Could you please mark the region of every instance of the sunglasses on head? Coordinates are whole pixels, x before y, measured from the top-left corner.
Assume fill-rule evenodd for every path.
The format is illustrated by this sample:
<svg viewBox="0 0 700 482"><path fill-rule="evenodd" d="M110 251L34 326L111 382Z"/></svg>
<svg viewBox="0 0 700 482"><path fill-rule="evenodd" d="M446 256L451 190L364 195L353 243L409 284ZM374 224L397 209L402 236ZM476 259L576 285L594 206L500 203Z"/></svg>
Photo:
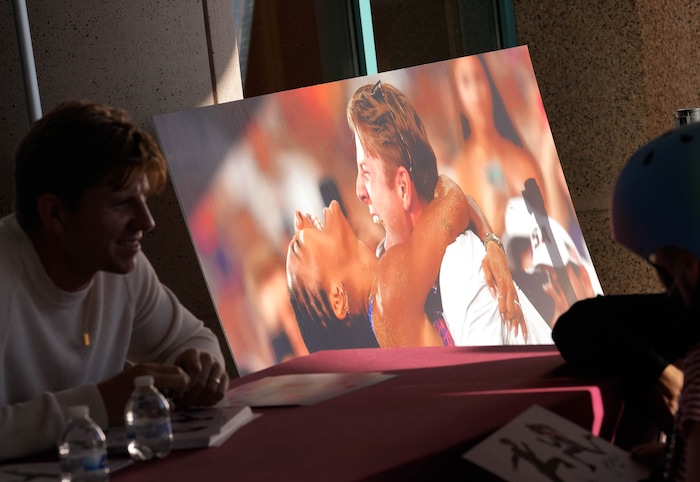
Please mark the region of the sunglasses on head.
<svg viewBox="0 0 700 482"><path fill-rule="evenodd" d="M397 133L401 144L409 163L409 173L412 173L413 163L410 151L399 127L392 107L385 95L382 89L382 84L380 79L374 86L371 91L371 95L374 100L380 103L384 103L388 106L389 113Z"/></svg>

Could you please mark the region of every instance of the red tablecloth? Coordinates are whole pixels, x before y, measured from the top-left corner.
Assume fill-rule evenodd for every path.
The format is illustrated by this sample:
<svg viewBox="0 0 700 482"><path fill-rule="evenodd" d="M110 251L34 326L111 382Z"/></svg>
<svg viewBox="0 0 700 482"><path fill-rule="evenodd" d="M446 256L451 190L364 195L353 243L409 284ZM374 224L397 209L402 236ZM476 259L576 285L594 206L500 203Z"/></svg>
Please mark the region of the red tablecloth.
<svg viewBox="0 0 700 482"><path fill-rule="evenodd" d="M612 380L582 379L571 374L554 346L531 347L363 349L322 352L295 359L233 381L232 387L266 376L295 373L383 371L396 374L395 378L310 406L257 409L263 416L243 427L219 448L173 452L167 459L137 464L112 475L112 481L119 482L165 480L169 482L229 479L239 481L297 480L302 481L328 480L339 481L374 480L459 480L476 469L460 458L462 453L533 404L539 404L608 439L613 439L623 405L617 383Z"/></svg>

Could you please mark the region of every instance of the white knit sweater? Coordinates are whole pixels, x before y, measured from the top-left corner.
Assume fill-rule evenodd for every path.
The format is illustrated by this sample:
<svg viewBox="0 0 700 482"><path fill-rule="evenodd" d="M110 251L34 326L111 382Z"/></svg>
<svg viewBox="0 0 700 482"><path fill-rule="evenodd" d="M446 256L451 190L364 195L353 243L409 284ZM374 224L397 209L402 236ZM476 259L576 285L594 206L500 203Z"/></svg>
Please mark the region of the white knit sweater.
<svg viewBox="0 0 700 482"><path fill-rule="evenodd" d="M118 373L129 362L137 363L146 361L170 363L186 348L195 347L215 355L223 366L224 360L215 335L178 302L174 294L160 283L151 265L143 253L139 253L137 265L133 272L123 275L99 272L88 287L78 292L66 292L58 288L47 275L30 240L18 224L14 214L0 220L0 460L28 455L55 447L57 439L63 427L67 407L79 403L89 405L91 415L104 430L108 427L107 413L96 384ZM89 333L90 346L83 344L84 326Z"/></svg>

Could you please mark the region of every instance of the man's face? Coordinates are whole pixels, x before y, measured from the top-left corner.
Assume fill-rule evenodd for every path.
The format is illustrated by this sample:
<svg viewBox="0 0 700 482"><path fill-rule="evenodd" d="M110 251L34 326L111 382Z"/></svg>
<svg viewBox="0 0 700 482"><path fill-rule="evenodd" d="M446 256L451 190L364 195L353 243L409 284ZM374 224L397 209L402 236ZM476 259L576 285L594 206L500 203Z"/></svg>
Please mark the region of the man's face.
<svg viewBox="0 0 700 482"><path fill-rule="evenodd" d="M355 139L356 145L358 173L356 183L356 196L368 206L370 215L375 223L383 225L386 231L386 248L405 241L411 232L411 227L408 221L407 214L403 207L400 187L396 177L386 177L384 162L379 158L365 152L357 135Z"/></svg>
<svg viewBox="0 0 700 482"><path fill-rule="evenodd" d="M146 203L149 186L146 176L117 192L105 183L89 188L85 193L76 211L66 211L60 238L61 246L69 264L75 267L73 280L83 279L87 282L99 271L123 274L130 272L135 268L137 255L141 248L141 240L145 232L151 231L155 224Z"/></svg>

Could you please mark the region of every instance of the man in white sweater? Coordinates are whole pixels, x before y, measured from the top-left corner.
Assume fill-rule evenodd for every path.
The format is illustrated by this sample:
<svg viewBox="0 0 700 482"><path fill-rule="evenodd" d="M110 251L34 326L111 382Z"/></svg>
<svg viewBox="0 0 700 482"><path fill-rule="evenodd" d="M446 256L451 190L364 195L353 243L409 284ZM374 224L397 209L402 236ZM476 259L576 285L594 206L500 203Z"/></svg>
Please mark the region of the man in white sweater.
<svg viewBox="0 0 700 482"><path fill-rule="evenodd" d="M175 295L162 284L141 249L141 237L155 226L146 203L148 195L162 191L168 170L156 142L150 135L132 123L123 111L104 105L87 102L69 102L60 105L34 124L15 154L15 212L0 220L0 425L0 461L53 449L64 424L68 406L87 403L93 418L103 429L123 423L123 409L137 375L153 375L157 387L172 391L177 406L212 405L223 398L229 382L217 337L177 301Z"/></svg>

